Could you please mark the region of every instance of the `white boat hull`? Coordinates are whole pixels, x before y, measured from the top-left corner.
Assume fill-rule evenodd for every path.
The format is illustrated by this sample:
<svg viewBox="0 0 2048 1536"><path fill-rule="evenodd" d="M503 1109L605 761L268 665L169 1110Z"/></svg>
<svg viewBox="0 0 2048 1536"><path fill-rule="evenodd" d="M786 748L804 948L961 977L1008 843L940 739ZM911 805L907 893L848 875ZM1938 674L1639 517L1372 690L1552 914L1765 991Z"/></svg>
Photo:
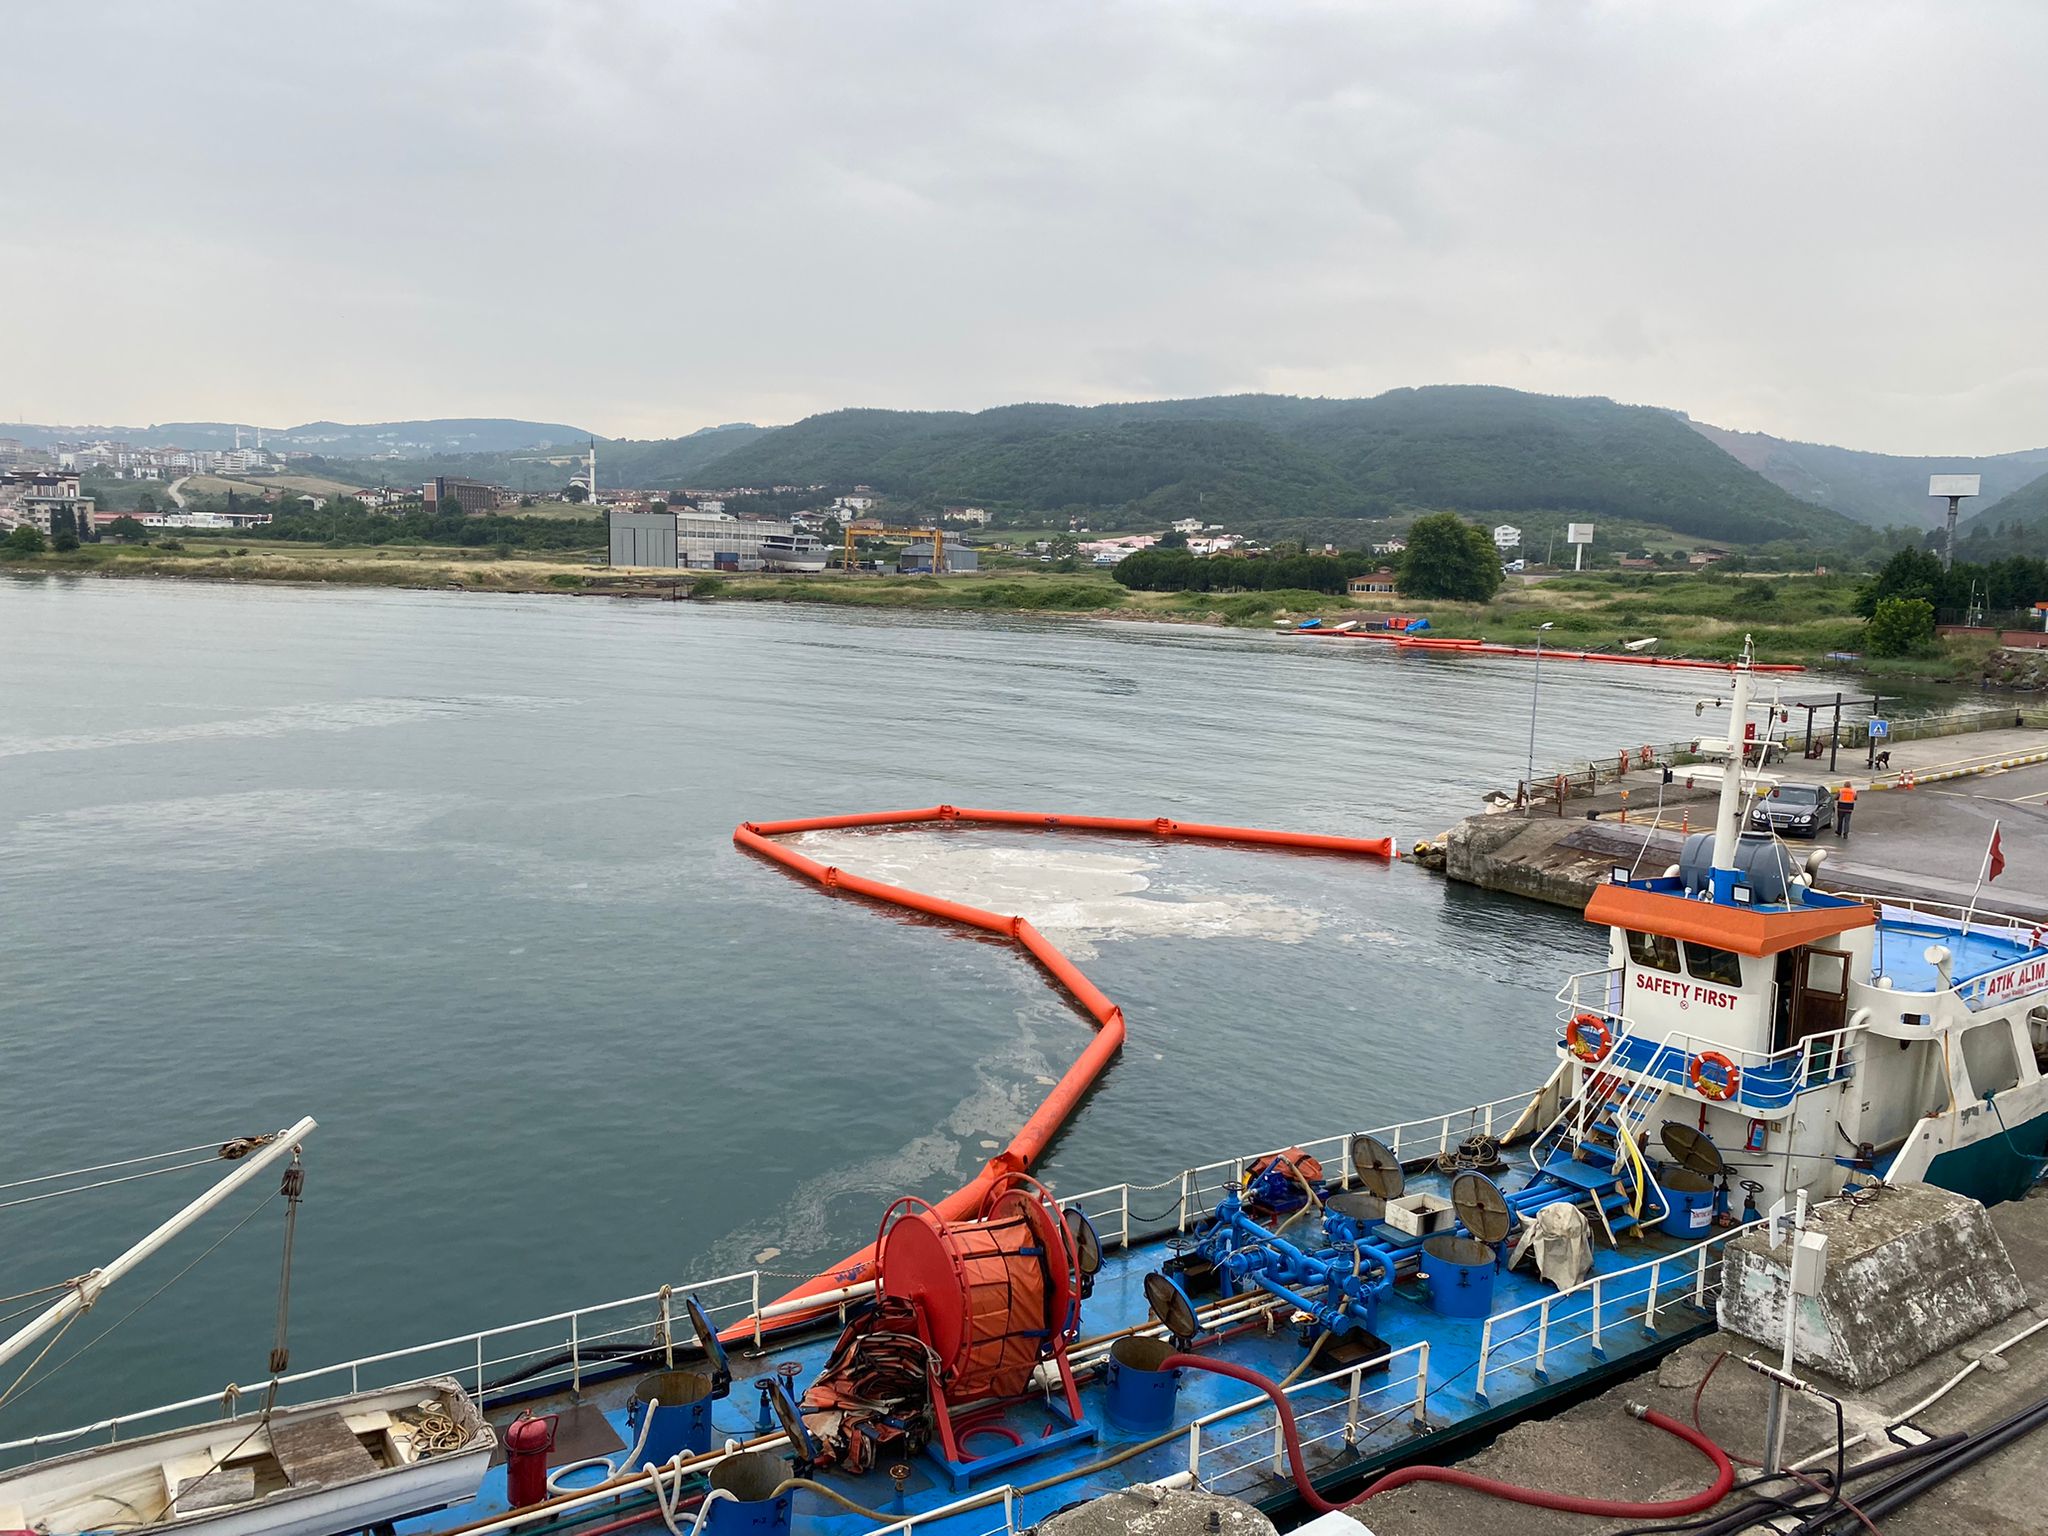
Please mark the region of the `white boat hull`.
<svg viewBox="0 0 2048 1536"><path fill-rule="evenodd" d="M0 1526L71 1536L118 1526L127 1532L202 1531L208 1536L334 1536L464 1502L476 1496L495 1450L497 1437L453 1380L444 1379L280 1409L268 1419L252 1414L71 1453L0 1477ZM430 1400L455 1424L461 1440L447 1450L416 1452L405 1415Z"/></svg>

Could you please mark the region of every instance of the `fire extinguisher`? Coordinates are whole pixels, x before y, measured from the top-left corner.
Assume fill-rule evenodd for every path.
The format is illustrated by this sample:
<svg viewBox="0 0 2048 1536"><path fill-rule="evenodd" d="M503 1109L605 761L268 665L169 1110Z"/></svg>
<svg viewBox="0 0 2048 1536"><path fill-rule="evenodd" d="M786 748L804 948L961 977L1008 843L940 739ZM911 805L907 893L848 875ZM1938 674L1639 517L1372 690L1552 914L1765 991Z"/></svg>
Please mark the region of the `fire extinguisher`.
<svg viewBox="0 0 2048 1536"><path fill-rule="evenodd" d="M507 1490L510 1507L520 1508L539 1503L548 1498L549 1453L554 1449L558 1414L542 1418L523 1412L505 1431Z"/></svg>

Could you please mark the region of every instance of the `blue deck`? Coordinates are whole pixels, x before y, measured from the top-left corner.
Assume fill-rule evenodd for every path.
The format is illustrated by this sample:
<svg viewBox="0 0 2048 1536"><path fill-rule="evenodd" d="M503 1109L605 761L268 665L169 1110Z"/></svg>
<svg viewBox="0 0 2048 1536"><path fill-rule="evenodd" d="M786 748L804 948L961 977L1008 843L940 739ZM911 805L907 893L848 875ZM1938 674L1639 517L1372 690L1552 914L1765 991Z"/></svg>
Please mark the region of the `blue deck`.
<svg viewBox="0 0 2048 1536"><path fill-rule="evenodd" d="M1419 1279L1404 1279L1380 1306L1376 1329L1393 1351L1427 1341L1427 1373L1418 1383L1416 1354L1403 1355L1361 1384L1351 1445L1346 1444L1350 1379L1311 1389L1294 1399L1312 1477L1320 1486L1353 1484L1376 1467L1417 1458L1533 1408L1539 1401L1639 1365L1710 1326L1716 1269L1706 1269L1706 1308L1694 1305L1697 1272L1691 1258L1663 1265L1658 1273L1659 1315L1653 1332L1642 1317L1651 1275L1637 1272L1602 1283L1597 1318L1590 1290L1555 1301L1544 1323L1534 1309L1496 1324L1483 1395L1478 1388L1485 1318L1448 1318L1431 1310ZM1163 1444L1107 1471L1080 1470L1148 1437L1120 1432L1106 1419L1101 1372L1091 1369L1081 1377L1083 1413L1098 1434L1093 1443L1049 1449L976 1482L975 1491L1078 1474L1017 1498L1014 1522L1021 1527L1086 1497L1188 1470L1190 1421L1258 1397L1242 1383L1190 1371L1180 1391L1173 1435ZM1199 1470L1203 1486L1279 1508L1293 1502L1292 1484L1275 1469L1275 1413L1260 1397L1256 1409L1205 1430ZM800 1366L799 1389L814 1379L837 1334L837 1323L753 1355L734 1352L732 1395L716 1406L714 1443L758 1437L760 1396L751 1382L786 1361ZM1150 1322L1141 1282L1174 1253L1169 1234L1135 1242L1127 1252L1109 1251L1082 1319L1083 1352L1088 1339ZM961 1499L941 1467L927 1455L915 1463L900 1502L887 1475L820 1474L820 1480L892 1519ZM1251 1367L1279 1380L1302 1363L1305 1345L1282 1311L1274 1331L1260 1327L1198 1344L1197 1351ZM624 1417L633 1382L649 1365L619 1368L608 1382L586 1379L582 1393L553 1392L517 1405L499 1399L491 1416L502 1425L522 1407L546 1414L580 1401L600 1410L623 1444L633 1440ZM424 1536L506 1513L505 1474L494 1466L474 1502L399 1524L403 1536ZM1607 1248L1595 1228L1595 1274L1612 1277L1686 1247L1654 1230ZM876 1524L800 1489L795 1501L795 1531L850 1536ZM1525 1269L1497 1272L1493 1316L1559 1292ZM1054 1421L1039 1399L1010 1407L1001 1422L1029 1445ZM1001 1514L984 1507L928 1523L961 1536L989 1531ZM588 1518L616 1519L638 1507L651 1522L660 1517L643 1494L589 1511ZM1411 1175L1409 1191L1446 1192L1450 1178L1434 1171ZM986 1454L1003 1450L1009 1438L989 1435L968 1448ZM1529 1180L1524 1163L1500 1179L1510 1193ZM1305 1380L1331 1369L1320 1357ZM1426 1419L1414 1419L1419 1390Z"/></svg>
<svg viewBox="0 0 2048 1536"><path fill-rule="evenodd" d="M1873 944L1873 966L1879 976L1889 977L1895 989L1902 992L1935 992L1943 985L1935 965L1924 957L1928 947L1938 944L1951 952L1950 973L1956 986L2048 951L2007 930L1974 928L1965 935L1959 927L1922 919L1904 919L1887 916L1878 923Z"/></svg>

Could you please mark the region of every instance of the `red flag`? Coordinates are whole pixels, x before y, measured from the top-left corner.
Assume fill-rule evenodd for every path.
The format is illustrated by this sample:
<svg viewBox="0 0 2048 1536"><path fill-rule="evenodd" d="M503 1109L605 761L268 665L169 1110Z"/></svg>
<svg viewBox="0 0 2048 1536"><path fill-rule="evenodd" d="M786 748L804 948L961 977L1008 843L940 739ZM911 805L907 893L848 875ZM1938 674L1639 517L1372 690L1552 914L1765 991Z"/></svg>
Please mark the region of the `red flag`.
<svg viewBox="0 0 2048 1536"><path fill-rule="evenodd" d="M1987 880L1995 881L2005 868L2005 862L2001 848L1999 828L1995 823L1988 850L1987 863Z"/></svg>

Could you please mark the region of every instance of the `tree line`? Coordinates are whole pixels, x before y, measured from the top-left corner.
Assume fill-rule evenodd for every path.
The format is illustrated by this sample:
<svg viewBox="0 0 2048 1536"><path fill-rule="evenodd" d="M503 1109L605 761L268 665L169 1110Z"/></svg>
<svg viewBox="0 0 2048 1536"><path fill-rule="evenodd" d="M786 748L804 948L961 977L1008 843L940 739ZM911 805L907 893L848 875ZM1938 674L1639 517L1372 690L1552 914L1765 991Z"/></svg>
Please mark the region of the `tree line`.
<svg viewBox="0 0 2048 1536"><path fill-rule="evenodd" d="M280 503L270 523L240 530L239 537L306 543L333 543L373 546L408 543L444 544L470 547L500 545L536 550L604 549L608 532L603 519L549 518L493 513L473 516L416 509L390 514L374 511L355 498L336 497L317 509L306 502Z"/></svg>
<svg viewBox="0 0 2048 1536"><path fill-rule="evenodd" d="M1215 592L1292 590L1343 594L1351 577L1376 571L1390 563L1363 551L1316 554L1199 557L1181 549L1154 547L1128 555L1113 568L1116 581L1131 590ZM1492 597L1503 580L1499 556L1488 532L1448 512L1418 519L1409 531L1406 550L1394 563L1401 596L1483 601Z"/></svg>
<svg viewBox="0 0 2048 1536"><path fill-rule="evenodd" d="M1859 589L1856 611L1866 618L1873 616L1880 602L1896 598L1925 601L1938 613L1960 616L1975 606L1991 613L2027 611L2036 601L2048 601L2048 560L2018 554L1980 564L1959 561L1945 572L1938 557L1925 549L1909 548L1893 553L1872 580Z"/></svg>

